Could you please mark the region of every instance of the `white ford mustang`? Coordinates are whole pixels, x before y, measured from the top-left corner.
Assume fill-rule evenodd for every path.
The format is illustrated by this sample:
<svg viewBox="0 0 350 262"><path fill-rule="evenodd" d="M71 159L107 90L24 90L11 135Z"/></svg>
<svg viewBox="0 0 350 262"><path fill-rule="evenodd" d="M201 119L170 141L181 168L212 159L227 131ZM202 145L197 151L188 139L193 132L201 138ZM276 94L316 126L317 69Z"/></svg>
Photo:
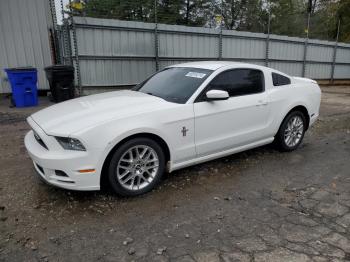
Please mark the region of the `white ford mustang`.
<svg viewBox="0 0 350 262"><path fill-rule="evenodd" d="M178 169L235 153L274 142L284 151L290 151L296 149L302 141L305 132L315 121L319 114L321 91L316 82L310 79L293 77L269 68L250 64L227 62L196 62L171 66L155 74L130 91L118 91L82 97L51 106L32 115L27 120L32 129L25 137L25 144L37 172L48 183L62 188L78 190L99 190L102 183L106 182L120 195L137 195L149 191L156 186L165 171L171 172Z"/></svg>

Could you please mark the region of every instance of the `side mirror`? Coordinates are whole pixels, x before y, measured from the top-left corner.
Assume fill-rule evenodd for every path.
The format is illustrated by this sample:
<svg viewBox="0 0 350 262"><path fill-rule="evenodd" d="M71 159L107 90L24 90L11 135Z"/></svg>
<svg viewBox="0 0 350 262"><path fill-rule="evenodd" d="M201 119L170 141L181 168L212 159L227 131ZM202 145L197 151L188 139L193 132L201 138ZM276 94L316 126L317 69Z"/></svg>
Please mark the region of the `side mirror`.
<svg viewBox="0 0 350 262"><path fill-rule="evenodd" d="M211 90L207 92L206 95L207 100L211 101L220 100L225 100L229 98L229 95L227 91L219 90Z"/></svg>

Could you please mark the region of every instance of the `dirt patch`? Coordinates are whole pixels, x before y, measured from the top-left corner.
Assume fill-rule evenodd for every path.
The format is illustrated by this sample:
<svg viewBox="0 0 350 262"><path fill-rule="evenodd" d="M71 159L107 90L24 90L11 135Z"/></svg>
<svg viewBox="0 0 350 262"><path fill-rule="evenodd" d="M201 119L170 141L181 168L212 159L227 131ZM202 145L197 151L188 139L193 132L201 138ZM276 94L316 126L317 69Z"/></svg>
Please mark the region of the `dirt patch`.
<svg viewBox="0 0 350 262"><path fill-rule="evenodd" d="M301 147L296 151L289 153L281 153L269 146L252 150L181 170L166 176L160 187L148 194L134 198L120 198L108 192L75 192L58 189L45 185L38 180L23 145L23 137L29 128L24 118L37 109L12 109L0 104L0 167L0 261L221 261L251 261L286 261L329 261L333 259L346 260L349 256L348 244L350 240L349 224L350 208L350 161L350 101L346 95L350 88L345 88L335 93L324 93L320 120L309 130Z"/></svg>

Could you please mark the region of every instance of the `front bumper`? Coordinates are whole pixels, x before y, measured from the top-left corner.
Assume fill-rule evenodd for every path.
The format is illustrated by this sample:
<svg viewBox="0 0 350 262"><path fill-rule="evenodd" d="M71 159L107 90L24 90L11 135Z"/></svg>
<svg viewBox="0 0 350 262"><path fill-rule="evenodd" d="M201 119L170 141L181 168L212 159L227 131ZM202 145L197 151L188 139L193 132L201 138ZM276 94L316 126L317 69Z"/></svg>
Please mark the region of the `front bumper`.
<svg viewBox="0 0 350 262"><path fill-rule="evenodd" d="M310 127L315 123L319 116L318 112L317 114L314 114L310 116L309 127Z"/></svg>
<svg viewBox="0 0 350 262"><path fill-rule="evenodd" d="M100 190L100 175L101 171L97 166L96 159L98 159L95 155L99 152L89 153L86 151L72 151L61 149L53 143L57 143L54 138L46 135L41 128L34 123L29 123L37 134L38 134L48 148L46 150L36 139L32 130L28 132L25 137L25 145L30 157L33 161L35 169L46 182L55 186L72 190L80 190L84 191L91 190ZM95 172L81 173L77 170L85 170L88 169L95 169Z"/></svg>

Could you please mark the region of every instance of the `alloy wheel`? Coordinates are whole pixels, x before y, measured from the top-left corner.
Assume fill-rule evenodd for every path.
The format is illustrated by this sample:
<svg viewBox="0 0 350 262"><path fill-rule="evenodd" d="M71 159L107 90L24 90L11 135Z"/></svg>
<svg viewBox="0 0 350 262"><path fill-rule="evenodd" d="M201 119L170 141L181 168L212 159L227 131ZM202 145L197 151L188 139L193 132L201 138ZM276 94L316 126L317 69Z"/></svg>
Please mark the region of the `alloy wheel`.
<svg viewBox="0 0 350 262"><path fill-rule="evenodd" d="M157 174L159 167L159 158L155 150L149 146L145 145L138 145L130 148L124 152L119 160L116 170L117 175L117 179L121 186L129 190L136 191L144 188L152 182Z"/></svg>
<svg viewBox="0 0 350 262"><path fill-rule="evenodd" d="M297 115L294 115L288 122L286 128L284 132L284 140L285 144L289 147L293 147L297 145L301 140L303 136L304 129L304 125L303 121L301 117Z"/></svg>

